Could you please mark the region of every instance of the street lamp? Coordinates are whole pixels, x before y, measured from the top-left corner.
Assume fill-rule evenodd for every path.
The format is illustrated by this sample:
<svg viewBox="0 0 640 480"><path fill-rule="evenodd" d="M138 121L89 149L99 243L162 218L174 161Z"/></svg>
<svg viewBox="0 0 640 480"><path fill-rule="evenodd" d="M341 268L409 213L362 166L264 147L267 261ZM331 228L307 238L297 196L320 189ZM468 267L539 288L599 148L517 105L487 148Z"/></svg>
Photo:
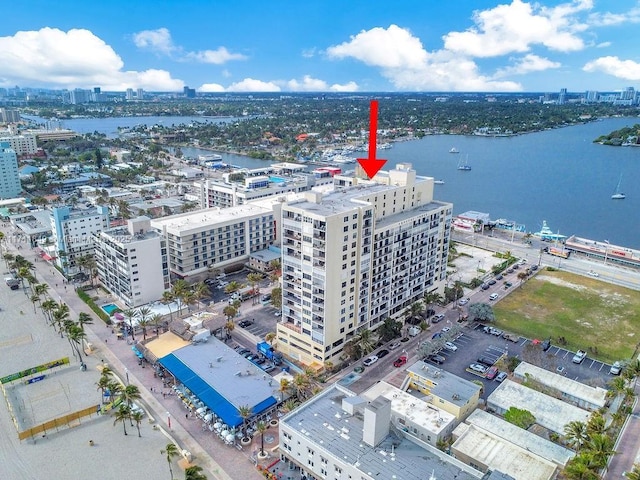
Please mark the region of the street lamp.
<svg viewBox="0 0 640 480"><path fill-rule="evenodd" d="M605 239L604 242L606 243L605 250L604 264L606 265L608 252L608 248L610 244L610 242L609 241Z"/></svg>
<svg viewBox="0 0 640 480"><path fill-rule="evenodd" d="M126 384L129 385L129 372L127 368L125 368L125 374L126 380Z"/></svg>
<svg viewBox="0 0 640 480"><path fill-rule="evenodd" d="M171 416L169 412L166 412L167 418L168 428L171 429Z"/></svg>

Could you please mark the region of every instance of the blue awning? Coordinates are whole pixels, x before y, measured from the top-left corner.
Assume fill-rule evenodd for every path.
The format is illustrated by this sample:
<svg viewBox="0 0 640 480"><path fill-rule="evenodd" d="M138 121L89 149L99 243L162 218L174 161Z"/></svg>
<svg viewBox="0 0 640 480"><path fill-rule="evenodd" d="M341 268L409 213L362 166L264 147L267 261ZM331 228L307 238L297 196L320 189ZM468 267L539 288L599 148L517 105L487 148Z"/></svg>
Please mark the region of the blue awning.
<svg viewBox="0 0 640 480"><path fill-rule="evenodd" d="M133 348L132 349L135 354L139 359L143 359L144 357L144 355L137 349L135 345L131 347Z"/></svg>
<svg viewBox="0 0 640 480"><path fill-rule="evenodd" d="M169 354L158 361L165 368L178 380L183 384L201 401L227 424L232 427L237 427L243 424L243 419L239 414L238 409L210 385L195 373L173 354ZM251 406L254 413L258 414L277 403L277 400L273 397L269 397L258 404Z"/></svg>

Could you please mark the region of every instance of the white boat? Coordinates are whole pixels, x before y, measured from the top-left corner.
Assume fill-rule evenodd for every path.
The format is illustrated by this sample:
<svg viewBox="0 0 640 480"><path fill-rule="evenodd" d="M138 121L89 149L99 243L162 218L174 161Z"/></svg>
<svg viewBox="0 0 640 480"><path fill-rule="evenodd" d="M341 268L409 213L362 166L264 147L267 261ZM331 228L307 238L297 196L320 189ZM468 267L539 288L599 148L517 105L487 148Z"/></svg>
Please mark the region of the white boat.
<svg viewBox="0 0 640 480"><path fill-rule="evenodd" d="M222 156L218 154L209 154L205 155L200 155L198 156L198 160L202 162L213 161L217 161L222 160Z"/></svg>
<svg viewBox="0 0 640 480"><path fill-rule="evenodd" d="M443 185L446 183L442 180L434 180L434 184L439 185Z"/></svg>
<svg viewBox="0 0 640 480"><path fill-rule="evenodd" d="M464 162L459 162L458 165L458 170L465 171L469 171L471 170L471 166L468 165L468 155L467 155Z"/></svg>
<svg viewBox="0 0 640 480"><path fill-rule="evenodd" d="M459 150L457 148L453 147L449 150L449 153L455 154L459 153Z"/></svg>
<svg viewBox="0 0 640 480"><path fill-rule="evenodd" d="M611 197L611 199L625 199L626 197L626 195L620 191L620 186L622 178L622 174L616 187L616 189L614 193Z"/></svg>
<svg viewBox="0 0 640 480"><path fill-rule="evenodd" d="M546 220L543 220L543 225L540 231L532 234L544 241L552 241L567 239L566 235L562 235L558 233L554 233L547 224Z"/></svg>

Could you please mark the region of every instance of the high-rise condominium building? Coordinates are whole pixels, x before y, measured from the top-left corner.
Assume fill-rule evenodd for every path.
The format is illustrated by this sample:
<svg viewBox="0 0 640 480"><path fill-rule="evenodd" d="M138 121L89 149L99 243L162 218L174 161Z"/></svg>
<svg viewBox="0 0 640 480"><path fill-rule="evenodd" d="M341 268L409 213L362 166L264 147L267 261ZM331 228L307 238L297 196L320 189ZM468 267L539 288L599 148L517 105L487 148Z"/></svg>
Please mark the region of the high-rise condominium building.
<svg viewBox="0 0 640 480"><path fill-rule="evenodd" d="M15 135L0 136L0 142L5 142L9 143L9 147L18 155L32 155L36 153L38 149L37 146L36 135L33 133L27 133L23 134Z"/></svg>
<svg viewBox="0 0 640 480"><path fill-rule="evenodd" d="M17 158L16 152L11 148L8 142L0 142L0 199L8 199L17 197L21 193L22 189L19 177Z"/></svg>
<svg viewBox="0 0 640 480"><path fill-rule="evenodd" d="M342 354L345 343L361 329L375 330L388 318L397 318L412 304L422 299L426 292L441 291L444 287L452 211L452 204L433 200L433 178L417 177L410 164L398 164L395 169L380 173L375 177L376 183L345 177L336 181L355 184L326 193L307 192L305 200L287 203L282 206L281 242L282 250L282 317L277 327L278 347L282 352L305 364L336 362Z"/></svg>
<svg viewBox="0 0 640 480"><path fill-rule="evenodd" d="M114 228L99 232L94 235L95 247L95 255L100 283L127 306L132 308L158 300L166 289L170 288L167 250L165 242L160 233L150 228L150 219L144 216L129 220L127 226Z"/></svg>

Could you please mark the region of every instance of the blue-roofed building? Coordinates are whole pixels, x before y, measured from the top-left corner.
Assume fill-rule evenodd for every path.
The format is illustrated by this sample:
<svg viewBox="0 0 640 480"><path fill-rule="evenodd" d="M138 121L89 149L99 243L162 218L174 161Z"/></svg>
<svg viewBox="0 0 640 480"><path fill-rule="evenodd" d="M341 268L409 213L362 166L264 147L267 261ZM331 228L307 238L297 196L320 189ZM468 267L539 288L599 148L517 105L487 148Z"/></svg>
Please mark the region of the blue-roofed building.
<svg viewBox="0 0 640 480"><path fill-rule="evenodd" d="M167 370L197 398L230 427L242 426L243 420L239 413L239 407L248 406L256 416L265 413L277 405L278 399L279 383L257 366L214 337L210 337L206 343L185 346L160 359L159 363Z"/></svg>

